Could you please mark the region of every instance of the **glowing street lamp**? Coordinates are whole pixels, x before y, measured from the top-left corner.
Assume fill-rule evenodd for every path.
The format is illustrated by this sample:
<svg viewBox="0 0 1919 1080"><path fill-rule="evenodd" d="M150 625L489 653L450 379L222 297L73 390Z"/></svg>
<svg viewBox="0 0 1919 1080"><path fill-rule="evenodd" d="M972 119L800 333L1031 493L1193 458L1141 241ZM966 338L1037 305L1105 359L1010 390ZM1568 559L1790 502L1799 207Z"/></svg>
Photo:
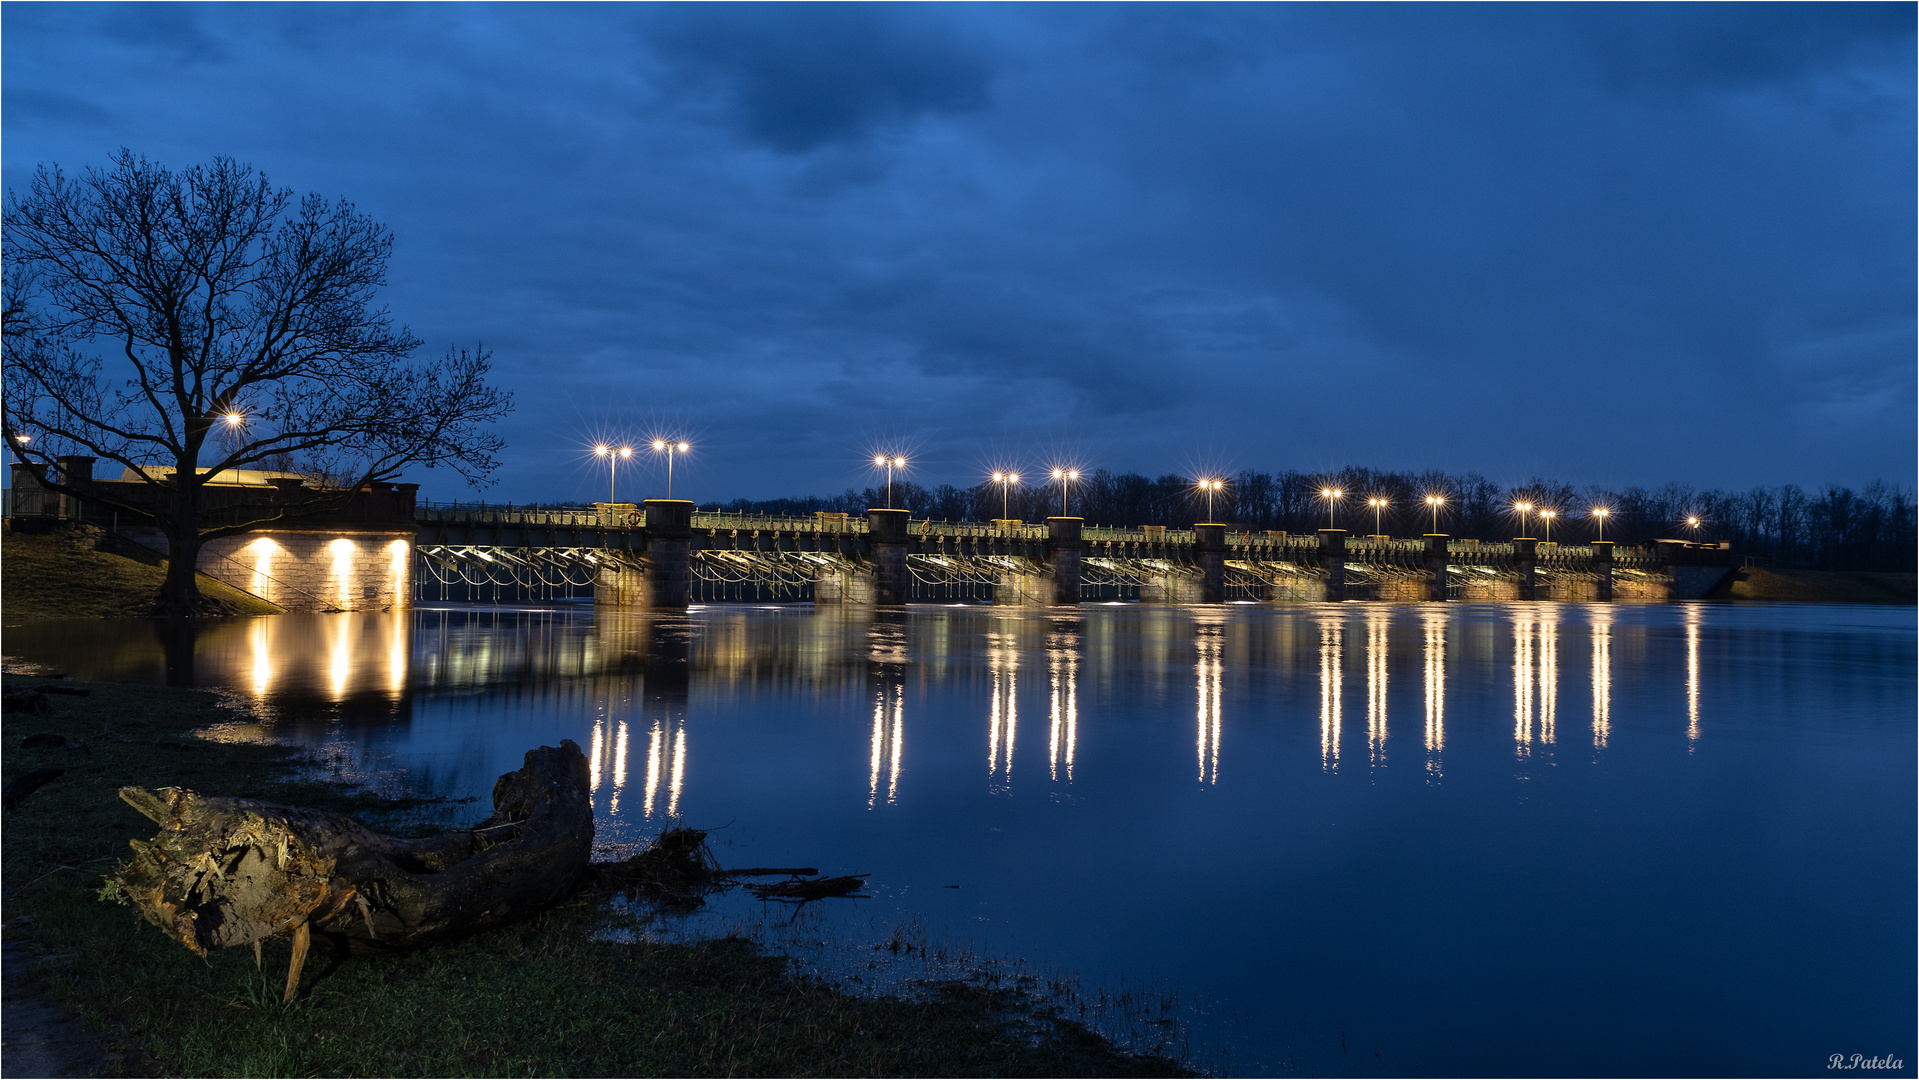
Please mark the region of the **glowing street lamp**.
<svg viewBox="0 0 1919 1080"><path fill-rule="evenodd" d="M1444 504L1445 500L1443 496L1435 495L1427 495L1424 500L1431 507L1433 526L1432 532L1437 535L1438 529L1437 516L1440 507Z"/></svg>
<svg viewBox="0 0 1919 1080"><path fill-rule="evenodd" d="M1520 513L1522 518L1522 535L1529 531L1528 516L1535 507L1529 502L1520 502L1514 504L1514 509Z"/></svg>
<svg viewBox="0 0 1919 1080"><path fill-rule="evenodd" d="M1603 542L1603 530L1605 521L1609 514L1609 509L1602 507L1595 507L1590 512L1592 517L1596 520L1598 532L1598 540Z"/></svg>
<svg viewBox="0 0 1919 1080"><path fill-rule="evenodd" d="M1382 511L1390 502L1384 497L1370 497L1367 504L1375 510L1375 535L1382 534L1381 517Z"/></svg>
<svg viewBox="0 0 1919 1080"><path fill-rule="evenodd" d="M1556 517L1556 511L1549 509L1541 509L1540 514L1545 523L1545 542L1550 543L1550 532L1553 519Z"/></svg>
<svg viewBox="0 0 1919 1080"><path fill-rule="evenodd" d="M993 481L1002 485L1002 520L1010 519L1010 512L1008 508L1008 494L1009 486L1018 484L1020 479L1017 473L994 472Z"/></svg>
<svg viewBox="0 0 1919 1080"><path fill-rule="evenodd" d="M1694 542L1697 542L1700 534L1701 519L1697 516L1688 516L1686 519L1686 525L1692 534Z"/></svg>
<svg viewBox="0 0 1919 1080"><path fill-rule="evenodd" d="M1075 470L1055 468L1052 472L1052 477L1061 484L1061 517L1067 516L1068 511L1068 485L1079 479L1079 473Z"/></svg>
<svg viewBox="0 0 1919 1080"><path fill-rule="evenodd" d="M891 510L893 477L894 470L905 467L907 461L902 457L888 457L880 454L874 458L873 462L876 467L884 467L887 471L887 508Z"/></svg>
<svg viewBox="0 0 1919 1080"><path fill-rule="evenodd" d="M1214 497L1223 487L1223 480L1215 478L1203 478L1198 481L1198 488L1207 495L1207 515L1209 523L1214 517Z"/></svg>
<svg viewBox="0 0 1919 1080"><path fill-rule="evenodd" d="M1343 495L1343 491L1329 487L1322 489L1320 496L1328 501L1329 523L1329 530L1337 527L1334 518L1334 510L1336 503Z"/></svg>
<svg viewBox="0 0 1919 1080"><path fill-rule="evenodd" d="M630 459L634 450L629 446L613 447L602 443L594 448L595 455L607 459L609 467L609 503L615 502L615 473L618 462L623 459Z"/></svg>
<svg viewBox="0 0 1919 1080"><path fill-rule="evenodd" d="M672 499L673 460L676 453L683 454L689 450L689 444L684 441L675 442L670 440L657 439L652 442L652 448L657 452L664 452L667 456L667 499Z"/></svg>
<svg viewBox="0 0 1919 1080"><path fill-rule="evenodd" d="M231 410L223 416L224 422L231 428L237 429L245 423L245 418L243 414L236 410Z"/></svg>

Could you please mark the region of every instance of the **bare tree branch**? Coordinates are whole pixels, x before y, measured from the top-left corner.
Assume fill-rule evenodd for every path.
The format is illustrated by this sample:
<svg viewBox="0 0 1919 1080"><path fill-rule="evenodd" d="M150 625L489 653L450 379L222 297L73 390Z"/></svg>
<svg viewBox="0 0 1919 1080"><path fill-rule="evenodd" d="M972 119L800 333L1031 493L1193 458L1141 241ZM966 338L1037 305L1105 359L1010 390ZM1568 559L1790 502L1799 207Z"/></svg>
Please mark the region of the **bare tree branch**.
<svg viewBox="0 0 1919 1080"><path fill-rule="evenodd" d="M489 426L511 409L510 396L487 383L490 353L453 348L436 361L412 358L420 343L376 303L394 243L388 231L347 202L273 188L267 178L226 157L175 172L122 149L108 167L71 178L54 165L39 168L25 194L9 193L4 216L5 305L3 431L10 446L52 488L150 519L167 531L175 558L168 584L170 607L192 609L192 559L202 541L340 508L354 488L398 478L410 465L447 466L478 486L495 472L502 443ZM271 461L304 475L356 478L347 491L316 493L298 505L225 505L212 517L203 507L204 486L213 475ZM117 462L157 491L145 504L50 477L56 458L75 451ZM244 422L222 428L229 413Z"/></svg>

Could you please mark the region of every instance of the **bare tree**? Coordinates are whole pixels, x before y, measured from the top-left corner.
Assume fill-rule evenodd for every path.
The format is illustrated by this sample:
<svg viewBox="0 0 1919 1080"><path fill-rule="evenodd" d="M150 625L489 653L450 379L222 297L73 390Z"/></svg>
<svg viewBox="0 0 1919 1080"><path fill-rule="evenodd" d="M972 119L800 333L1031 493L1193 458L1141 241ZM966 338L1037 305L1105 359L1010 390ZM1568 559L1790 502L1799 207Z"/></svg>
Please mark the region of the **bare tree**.
<svg viewBox="0 0 1919 1080"><path fill-rule="evenodd" d="M193 571L203 542L341 507L355 489L396 478L410 465L449 466L477 487L495 470L502 443L488 426L511 409L510 395L488 385L489 354L458 349L424 363L411 358L420 343L374 303L393 247L389 232L346 202L273 188L265 177L227 158L175 172L122 149L107 170L88 169L78 180L43 165L24 198L10 191L4 215L5 301L3 430L9 446L53 490L78 495L159 527L170 541L170 565L157 610L190 615L200 602ZM208 508L204 486L215 473L250 467L277 467L331 480L329 494L292 504L267 500ZM47 475L58 455L78 453L119 462L146 482L147 499L120 498L101 488L82 490Z"/></svg>

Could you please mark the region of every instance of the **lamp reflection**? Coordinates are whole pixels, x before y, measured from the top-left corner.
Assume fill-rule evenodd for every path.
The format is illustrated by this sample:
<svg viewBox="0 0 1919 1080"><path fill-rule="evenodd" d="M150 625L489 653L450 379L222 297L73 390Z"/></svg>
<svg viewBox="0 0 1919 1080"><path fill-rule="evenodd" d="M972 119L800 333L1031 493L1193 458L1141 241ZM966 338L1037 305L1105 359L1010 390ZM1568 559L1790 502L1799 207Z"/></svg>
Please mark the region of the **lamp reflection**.
<svg viewBox="0 0 1919 1080"><path fill-rule="evenodd" d="M1535 630L1530 611L1521 610L1514 615L1513 675L1515 708L1515 722L1514 737L1517 757L1523 760L1530 756L1533 737L1534 707L1534 664Z"/></svg>
<svg viewBox="0 0 1919 1080"><path fill-rule="evenodd" d="M407 682L410 653L410 641L411 619L405 610L396 610L383 617L381 621L388 638L387 660L388 692L396 701L402 699Z"/></svg>
<svg viewBox="0 0 1919 1080"><path fill-rule="evenodd" d="M596 795L601 787L602 762L604 758L604 718L596 720L593 728L588 755L589 777L589 789Z"/></svg>
<svg viewBox="0 0 1919 1080"><path fill-rule="evenodd" d="M1687 733L1689 753L1700 736L1699 709L1700 702L1699 661L1701 614L1698 605L1691 605L1686 609L1685 620L1686 646L1686 684L1688 723Z"/></svg>
<svg viewBox="0 0 1919 1080"><path fill-rule="evenodd" d="M1558 613L1555 607L1523 608L1515 613L1513 669L1515 704L1515 754L1522 761L1532 756L1535 742L1541 746L1551 746L1556 739Z"/></svg>
<svg viewBox="0 0 1919 1080"><path fill-rule="evenodd" d="M1539 643L1538 647L1539 739L1543 745L1552 745L1556 740L1557 662L1557 633L1558 625L1556 609L1549 609L1539 623Z"/></svg>
<svg viewBox="0 0 1919 1080"><path fill-rule="evenodd" d="M642 802L642 816L650 818L664 791L666 818L678 818L686 773L688 747L687 710L689 687L691 625L682 619L649 619L639 629L644 638L645 658L641 720L649 725L647 779Z"/></svg>
<svg viewBox="0 0 1919 1080"><path fill-rule="evenodd" d="M882 770L888 775L886 801L890 806L897 803L903 748L905 671L910 659L902 617L896 612L877 613L868 633L868 674L873 713L869 775L869 809L877 804Z"/></svg>
<svg viewBox="0 0 1919 1080"><path fill-rule="evenodd" d="M1592 663L1592 723L1594 749L1605 749L1610 736L1610 682L1611 678L1610 637L1612 614L1608 607L1594 607L1591 631Z"/></svg>
<svg viewBox="0 0 1919 1080"><path fill-rule="evenodd" d="M1320 662L1320 683L1321 701L1320 722L1322 771L1336 772L1340 753L1342 674L1342 624L1336 620L1329 619L1321 621Z"/></svg>
<svg viewBox="0 0 1919 1080"><path fill-rule="evenodd" d="M1425 643L1424 665L1426 769L1431 780L1436 781L1443 777L1442 754L1444 748L1445 668L1445 638L1446 616L1442 614L1427 614L1424 619Z"/></svg>
<svg viewBox="0 0 1919 1080"><path fill-rule="evenodd" d="M619 809L619 800L627 779L626 773L628 742L628 723L623 720L618 723L615 740L613 789L611 795L609 809L611 813L617 814Z"/></svg>
<svg viewBox="0 0 1919 1080"><path fill-rule="evenodd" d="M346 697L353 672L355 629L359 620L342 615L326 618L323 632L327 640L328 672L328 683L333 701L340 701Z"/></svg>
<svg viewBox="0 0 1919 1080"><path fill-rule="evenodd" d="M1218 624L1208 625L1203 624L1196 627L1196 643L1198 655L1196 667L1197 703L1197 745L1199 778L1202 783L1217 784L1221 726L1222 629Z"/></svg>
<svg viewBox="0 0 1919 1080"><path fill-rule="evenodd" d="M267 620L262 618L252 619L248 634L251 681L253 692L257 698L265 698L273 686L275 670Z"/></svg>
<svg viewBox="0 0 1919 1080"><path fill-rule="evenodd" d="M1367 682L1368 704L1367 720L1369 764L1374 767L1384 766L1386 757L1387 721L1389 617L1383 613L1375 612L1367 620Z"/></svg>
<svg viewBox="0 0 1919 1080"><path fill-rule="evenodd" d="M903 744L903 682L893 685L889 694L886 688L877 689L874 694L868 807L876 804L883 762L888 764L887 804L896 805Z"/></svg>
<svg viewBox="0 0 1919 1080"><path fill-rule="evenodd" d="M997 780L997 789L1002 790L1009 785L1017 726L1017 684L1018 650L1015 635L1010 632L990 632L986 635L988 644L987 656L991 687L991 702L989 714L989 776Z"/></svg>
<svg viewBox="0 0 1919 1080"><path fill-rule="evenodd" d="M1063 764L1067 781L1072 782L1076 745L1078 636L1075 632L1063 631L1052 634L1048 652L1051 689L1049 749L1049 769L1052 780L1057 781Z"/></svg>

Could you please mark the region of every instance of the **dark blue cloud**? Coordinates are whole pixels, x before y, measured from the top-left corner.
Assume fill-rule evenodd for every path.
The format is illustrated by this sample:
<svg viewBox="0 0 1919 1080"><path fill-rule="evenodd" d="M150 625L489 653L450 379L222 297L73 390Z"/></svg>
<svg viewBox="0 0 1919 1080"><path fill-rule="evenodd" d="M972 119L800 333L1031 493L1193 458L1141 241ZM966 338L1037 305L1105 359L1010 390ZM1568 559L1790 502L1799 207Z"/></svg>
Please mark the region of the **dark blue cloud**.
<svg viewBox="0 0 1919 1080"><path fill-rule="evenodd" d="M1147 471L1209 466L1475 468L1504 479L1730 484L1911 479L1915 433L1913 5L1806 5L266 6L7 5L1 12L6 184L18 188L36 163L93 164L122 144L176 164L232 153L294 188L350 197L396 230L391 307L430 343L486 339L520 400L499 495L519 499L598 490L579 444L602 433L675 425L698 436L691 490L705 498L844 488L880 440L912 445L922 481L970 481L989 460L1074 452L1084 464Z"/></svg>
<svg viewBox="0 0 1919 1080"><path fill-rule="evenodd" d="M958 42L951 27L934 26L885 6L842 4L810 6L743 4L674 9L641 23L640 37L675 77L697 90L716 84L745 134L787 154L809 151L831 142L860 139L883 125L907 123L921 116L949 115L985 108L989 99L990 67L982 56Z"/></svg>

